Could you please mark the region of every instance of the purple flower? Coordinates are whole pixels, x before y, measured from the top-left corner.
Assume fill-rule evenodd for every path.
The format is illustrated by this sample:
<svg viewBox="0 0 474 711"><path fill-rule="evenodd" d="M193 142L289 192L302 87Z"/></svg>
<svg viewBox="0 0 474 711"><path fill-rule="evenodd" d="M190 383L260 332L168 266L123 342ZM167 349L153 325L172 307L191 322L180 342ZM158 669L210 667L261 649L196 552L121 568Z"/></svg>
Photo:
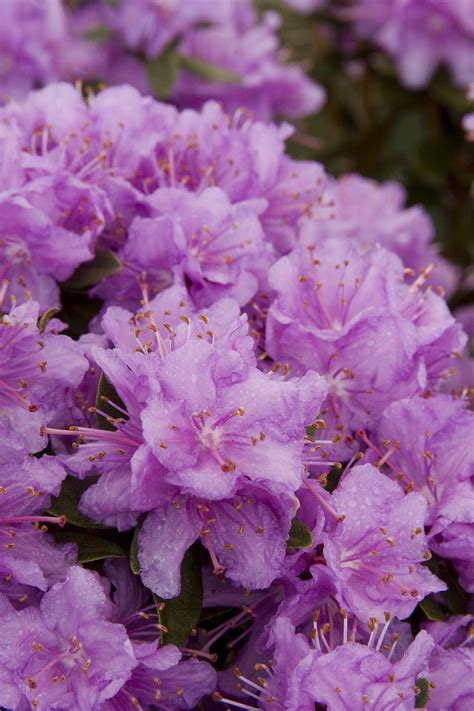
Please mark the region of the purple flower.
<svg viewBox="0 0 474 711"><path fill-rule="evenodd" d="M405 207L406 199L406 192L400 183L392 181L379 183L356 174L348 174L330 184L326 199L332 202L330 220L305 220L302 224L299 241L307 247L316 246L328 238L345 238L353 240L363 248L372 248L379 245L395 253L403 261L404 265L417 273L421 272L434 263L436 265L428 279L429 284L451 293L456 286L457 276L455 269L438 254L438 247L433 244L434 234L434 226L428 214L421 206Z"/></svg>
<svg viewBox="0 0 474 711"><path fill-rule="evenodd" d="M1 230L0 249L5 260L0 271L2 282L0 297L2 302L6 296L24 299L30 297L38 299L45 310L58 301L54 282L66 280L82 262L92 259L97 238L112 215L112 209L106 193L89 179L102 161L96 154L91 162L92 142L84 126L89 125L86 107L78 91L65 83L30 94L23 103L12 103L0 110L0 124L6 137L3 145L16 169L5 174L0 201L4 219ZM68 111L56 109L68 105Z"/></svg>
<svg viewBox="0 0 474 711"><path fill-rule="evenodd" d="M210 101L205 104L200 112L185 110L170 118L166 134L159 136L151 149L140 154L141 159L132 181L134 187L145 195L152 195L157 190L164 187L179 188L198 193L209 187L221 187L232 203L261 199L267 200L268 206L260 218L266 237L273 242L279 251L288 251L296 242L296 228L303 215L327 217L327 207L324 203L324 194L327 178L322 166L316 162L296 161L285 155L285 140L292 134L292 129L287 123L280 126L252 121L248 113L241 109L232 116L227 115L216 102ZM98 99L106 93L111 104L117 90L112 89L99 95ZM155 103L156 114L162 104ZM151 125L146 135L150 136Z"/></svg>
<svg viewBox="0 0 474 711"><path fill-rule="evenodd" d="M277 493L292 493L298 489L304 476L302 432L317 416L326 391L324 381L312 371L299 379L278 380L260 372L255 368L243 373L236 371L231 359L202 341L187 343L164 358L158 374L162 395L153 399L142 414L144 434L155 455L167 471L166 479L188 493L213 499L223 498L231 495L238 483L245 479L265 484Z"/></svg>
<svg viewBox="0 0 474 711"><path fill-rule="evenodd" d="M147 55L154 57L159 56L169 43L186 33L198 23L209 22L220 24L243 21L254 16L251 6L246 0L238 3L234 0L216 5L209 0L195 0L190 4L180 0L162 0L158 3L153 0L120 0L113 11L108 10L104 17L110 21L114 29L120 33L127 46L134 49L145 51Z"/></svg>
<svg viewBox="0 0 474 711"><path fill-rule="evenodd" d="M474 462L471 444L474 436L474 414L467 410L463 402L446 395L437 395L430 399L416 398L392 404L384 413L377 430L377 447L368 442L379 459L379 465L384 462L388 470L407 491L416 490L424 494L428 504L428 513L426 523L430 526L429 537L430 546L436 553L455 560L455 565L461 567L463 584L469 589L473 588L471 570L474 547L474 490L473 486Z"/></svg>
<svg viewBox="0 0 474 711"><path fill-rule="evenodd" d="M471 304L456 309L454 313L455 318L462 326L468 337L468 340L462 353L462 357L455 366L455 371L453 375L445 385L443 390L460 397L471 396L474 392L474 308Z"/></svg>
<svg viewBox="0 0 474 711"><path fill-rule="evenodd" d="M80 445L73 456L66 459L67 464L77 475L84 476L92 470L103 474L98 482L87 490L81 501L81 509L91 517L122 529L135 525L138 513L150 510L168 498L169 487L164 478L165 470L145 440L143 434L141 415L154 392L159 392L161 387L155 371L156 362L161 363L163 357L183 345L192 337L198 344L202 338L225 355L236 374L255 365L252 340L248 335L245 317L241 317L237 304L230 300L224 300L207 310L195 313L183 288L173 287L157 297L150 303L146 301L145 310L134 315L122 309L110 307L103 320L103 325L108 336L119 348L112 350L92 348L91 353L96 367L100 368L114 386L123 404L107 401L115 411L116 417L105 414L115 431L101 430L96 427L73 426L69 432L46 427L47 433L80 437Z"/></svg>
<svg viewBox="0 0 474 711"><path fill-rule="evenodd" d="M205 28L195 28L186 33L179 47L180 53L188 58L204 61L214 66L227 70L236 76L235 82L215 81L201 78L189 72L182 72L172 93L173 99L181 106L200 106L208 99L212 98L221 102L228 111L234 111L242 106L251 111L254 116L262 120L270 120L276 114L296 118L317 112L325 102L325 92L323 88L309 79L300 67L283 63L276 32L280 24L280 19L276 12L266 12L258 25L255 16L249 16L247 22L220 24Z"/></svg>
<svg viewBox="0 0 474 711"><path fill-rule="evenodd" d="M269 281L277 296L269 310L266 328L266 350L276 361L287 362L300 373L311 367L326 376L330 389L328 404L331 418L335 416L340 428L350 423L352 429L372 423L391 402L423 392L427 386L433 387L450 372L449 367L456 352L463 348L465 338L442 299L428 290L423 290L423 275L410 285L403 282L403 267L396 256L379 247L362 253L349 240L333 240L325 241L318 249L300 247L278 261L270 271Z"/></svg>
<svg viewBox="0 0 474 711"><path fill-rule="evenodd" d="M171 4L167 1L158 4L152 0L121 0L115 8L93 7L79 13L78 21L83 30L98 24L107 26L112 34L105 47L106 60L98 56L96 72L109 82L115 79L131 81L139 88L147 87L146 93L153 93L144 69L130 55L130 51L143 53L150 60L162 55L175 41L177 53L191 62L210 64L222 73L214 80L186 70L186 64L180 71L176 85L171 91L173 100L184 107L199 107L210 98L217 99L231 112L243 106L259 119L270 120L275 113L298 117L320 109L326 97L322 87L310 80L298 66L286 63L277 32L281 20L276 12L265 12L260 22L250 0L230 0L217 6L207 0L196 0L191 4L181 0Z"/></svg>
<svg viewBox="0 0 474 711"><path fill-rule="evenodd" d="M320 655L313 659L311 664L299 669L299 693L308 695L314 702L327 705L333 711L345 711L349 708L355 711L363 711L367 708L380 710L397 709L411 711L414 707L415 701L416 679L426 668L434 644L427 632L421 631L400 660L392 663L378 650L356 643L344 644L325 654ZM297 707L291 706L295 711Z"/></svg>
<svg viewBox="0 0 474 711"><path fill-rule="evenodd" d="M159 708L168 711L175 709L195 709L201 697L212 692L216 685L216 673L209 664L192 659L181 662L181 652L173 645L167 645L163 648L153 649L157 645L144 644L133 646L138 665L133 671L130 678L114 697L100 705L100 711L135 711L139 709Z"/></svg>
<svg viewBox="0 0 474 711"><path fill-rule="evenodd" d="M107 576L116 589L113 596L114 607L113 620L122 624L126 627L138 663L131 675L115 696L100 706L101 711L132 711L159 703L159 708L174 709L192 709L202 696L212 692L216 685L216 673L209 664L195 660L182 661L182 654L174 644L160 647L159 640L160 629L159 618L159 610L156 604L147 604L150 599L150 593L139 583L139 578L131 573L129 562L124 560L108 560L105 565Z"/></svg>
<svg viewBox="0 0 474 711"><path fill-rule="evenodd" d="M393 615L402 619L410 615L418 601L430 593L445 589L445 585L420 564L430 558L424 533L427 505L423 496L418 493L404 494L398 485L370 465L356 466L346 474L331 497L331 502L340 514L346 516L333 533L327 533L324 538L324 554L327 564L334 574L338 585L338 599L342 607L348 608L362 621L367 622L372 618L379 622L388 615L388 620Z"/></svg>
<svg viewBox="0 0 474 711"><path fill-rule="evenodd" d="M73 38L67 15L61 0L4 0L1 5L0 18L0 42L2 49L2 65L0 75L0 102L9 97L20 97L36 86L60 79L70 80L81 77L81 73L88 68L88 55L93 49L86 42Z"/></svg>
<svg viewBox="0 0 474 711"><path fill-rule="evenodd" d="M354 0L353 7L347 12L357 23L357 28L363 36L369 37L394 58L402 83L411 88L421 88L428 83L438 66L445 65L449 68L453 80L460 86L466 86L474 78L474 57L473 53L474 31L474 6L472 0L455 3L449 3L444 0Z"/></svg>
<svg viewBox="0 0 474 711"><path fill-rule="evenodd" d="M158 507L147 516L139 535L139 556L141 576L147 586L163 598L174 598L180 593L180 567L185 552L195 540L200 539L209 552L215 574L225 573L227 578L237 584L249 589L263 589L279 576L286 551L286 545L295 503L289 496L282 495L278 497L270 494L262 487L248 485L240 490L235 491L232 497L216 500L176 497L166 506Z"/></svg>
<svg viewBox="0 0 474 711"><path fill-rule="evenodd" d="M2 452L0 456L0 536L1 546L0 561L0 589L16 607L29 604L38 596L38 590L46 591L53 584L64 579L68 569L75 561L75 545L56 545L47 533L47 525L52 524L64 525L66 519L45 515L52 493L57 495L66 473L54 457L45 455L39 459L31 456L23 450L21 439L8 429L6 424L0 421L0 430L2 437Z"/></svg>
<svg viewBox="0 0 474 711"><path fill-rule="evenodd" d="M272 661L268 664L268 655L262 658L255 666L260 678L254 680L244 675L238 667L234 668L236 685L239 692L239 701L234 701L218 692L214 693L214 699L229 708L254 709L264 711L269 711L273 708L281 708L290 711L313 711L314 705L310 695L299 687L299 669L311 663L314 653L304 635L295 633L295 628L287 618L279 617L274 624L273 629Z"/></svg>
<svg viewBox="0 0 474 711"><path fill-rule="evenodd" d="M428 503L428 514L427 523L431 528L431 535L435 535L451 522L463 519L463 500L468 490L466 484L474 474L474 457L471 445L474 434L474 414L467 410L464 402L446 395L439 394L427 399L419 397L394 403L386 409L377 427L376 446L371 446L378 457L378 466L386 465L387 472L397 480L406 491L422 491Z"/></svg>
<svg viewBox="0 0 474 711"><path fill-rule="evenodd" d="M39 608L31 607L18 611L12 610L2 612L0 619L4 633L0 645L0 668L12 675L10 683L1 686L0 703L10 703L14 698L14 707L23 708L27 701L32 708L44 711L55 707L90 710L98 708L100 704L115 695L127 680L137 663L132 646L122 625L111 622L112 605L106 594L101 580L97 574L78 567L72 567L65 582L55 584L43 597Z"/></svg>
<svg viewBox="0 0 474 711"><path fill-rule="evenodd" d="M239 693L239 701L224 697L220 692L213 695L215 699L229 708L239 708L269 711L273 708L283 708L288 711L313 711L315 703L325 705L330 709L362 711L368 707L382 710L394 708L410 710L414 708L415 682L418 677L427 667L429 657L434 645L433 640L425 631L420 632L400 660L393 663L383 652L382 644L384 633L380 634L380 644L373 636L366 646L347 638L347 628L340 642L335 641L331 629L331 642L326 641L324 632L318 628L317 615L313 624L310 644L304 634L296 632L294 625L282 615L273 622L271 637L267 645L267 653L255 667L259 675L255 680L242 674L239 668L234 669ZM271 653L271 663L267 659ZM324 638L325 646L320 641Z"/></svg>
<svg viewBox="0 0 474 711"><path fill-rule="evenodd" d="M58 331L65 327L57 318L50 321L44 333L40 333L37 326L39 307L36 302L28 302L12 309L0 319L0 402L4 421L22 437L26 447L31 453L44 449L45 439L40 433L40 426L51 421L60 405L66 388L78 386L87 368L87 362L81 353L81 348L67 336L59 335Z"/></svg>
<svg viewBox="0 0 474 711"><path fill-rule="evenodd" d="M149 303L144 290L144 311L134 317L120 308L109 309L103 321L107 333L120 347L113 350L92 349L93 357L116 389L126 409L116 404L118 418L108 418L115 431L74 427L68 432L45 427L50 434L66 434L80 437L76 453L66 461L77 474L102 473L98 483L89 488L81 500L81 510L93 518L127 528L135 524L139 512L154 511L145 523L139 540L143 580L164 598L178 595L180 562L188 546L201 535L218 572L226 568L231 579L248 586L265 587L277 574L285 553L285 543L297 503L294 495L307 475L305 461L315 462L320 454L305 450L315 444L305 441L305 429L317 416L327 391L324 381L312 371L301 378L286 380L287 372L280 379L276 372L267 375L257 370L245 319L234 302L225 300L198 314L182 313L187 301L178 301L183 291L176 287ZM178 551L175 532L179 518L182 531ZM163 527L159 549L154 545L159 526ZM261 561L255 557L255 549L261 550ZM169 549L162 542L169 537ZM274 540L270 550L267 541Z"/></svg>
<svg viewBox="0 0 474 711"><path fill-rule="evenodd" d="M473 633L473 624L472 615L451 617L447 622L427 623L425 627L435 641L436 645L430 659L428 676L430 681L430 696L429 707L436 711L441 711L446 708L459 709L468 709L474 703L474 684L472 676L472 669L474 662L474 655L472 647Z"/></svg>
<svg viewBox="0 0 474 711"><path fill-rule="evenodd" d="M239 304L244 305L253 297L270 264L271 250L264 242L262 229L258 217L267 205L263 200L248 201L232 205L223 191L218 188L208 188L198 195L166 187L155 192L150 202L155 216L148 218L136 218L131 224L127 242L118 255L124 265L124 271L106 282L93 292L102 297L112 294L115 301L135 304L139 302L140 282L146 281L149 288L157 291L177 280L187 283L192 298L198 306L206 306L225 296L234 297Z"/></svg>

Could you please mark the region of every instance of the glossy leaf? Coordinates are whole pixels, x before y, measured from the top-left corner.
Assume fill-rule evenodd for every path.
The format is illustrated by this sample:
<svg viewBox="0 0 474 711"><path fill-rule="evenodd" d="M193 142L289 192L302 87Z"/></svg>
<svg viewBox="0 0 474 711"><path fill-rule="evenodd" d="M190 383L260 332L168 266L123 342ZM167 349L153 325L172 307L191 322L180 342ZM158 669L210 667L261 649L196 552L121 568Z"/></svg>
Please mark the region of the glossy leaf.
<svg viewBox="0 0 474 711"><path fill-rule="evenodd" d="M428 596L422 600L419 604L419 606L424 613L427 618L432 621L444 621L446 617L441 608L438 604L432 597Z"/></svg>
<svg viewBox="0 0 474 711"><path fill-rule="evenodd" d="M97 284L107 277L117 272L121 269L121 263L117 256L111 250L99 250L91 261L86 262L79 266L71 277L65 282L63 286L68 289L83 289Z"/></svg>
<svg viewBox="0 0 474 711"><path fill-rule="evenodd" d="M57 516L66 516L67 522L76 526L84 528L94 528L99 529L108 528L83 515L78 509L78 504L83 494L90 485L96 482L96 477L87 477L84 481L68 475L63 482L60 493L57 497L52 497L49 509L50 514Z"/></svg>
<svg viewBox="0 0 474 711"><path fill-rule="evenodd" d="M137 575L140 573L140 565L138 557L138 540L139 536L143 523L145 517L143 516L138 522L134 532L131 544L130 551L130 567L133 573Z"/></svg>
<svg viewBox="0 0 474 711"><path fill-rule="evenodd" d="M313 544L312 534L305 524L298 519L294 518L292 522L288 540L287 543L287 548L291 549L310 548Z"/></svg>
<svg viewBox="0 0 474 711"><path fill-rule="evenodd" d="M176 43L172 43L159 57L147 61L146 66L148 77L154 93L157 98L168 98L178 77L179 67L179 61L176 49Z"/></svg>
<svg viewBox="0 0 474 711"><path fill-rule="evenodd" d="M183 55L179 55L179 65L182 69L202 78L213 81L224 83L237 84L241 84L241 77L236 73L224 68L207 62L199 58Z"/></svg>
<svg viewBox="0 0 474 711"><path fill-rule="evenodd" d="M124 557L125 553L120 546L112 541L79 531L67 530L60 530L54 533L54 538L57 543L75 543L78 547L78 561L81 563L88 563L112 557Z"/></svg>

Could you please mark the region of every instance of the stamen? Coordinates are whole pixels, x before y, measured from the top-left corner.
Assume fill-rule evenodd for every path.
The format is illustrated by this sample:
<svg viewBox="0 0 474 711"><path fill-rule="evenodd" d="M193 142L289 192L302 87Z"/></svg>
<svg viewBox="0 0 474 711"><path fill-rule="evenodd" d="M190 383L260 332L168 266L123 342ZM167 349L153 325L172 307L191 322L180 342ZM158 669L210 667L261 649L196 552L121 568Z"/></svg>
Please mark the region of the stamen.
<svg viewBox="0 0 474 711"><path fill-rule="evenodd" d="M345 515L338 513L324 498L317 490L317 489L309 479L304 480L304 484L311 492L322 505L339 523L345 521Z"/></svg>

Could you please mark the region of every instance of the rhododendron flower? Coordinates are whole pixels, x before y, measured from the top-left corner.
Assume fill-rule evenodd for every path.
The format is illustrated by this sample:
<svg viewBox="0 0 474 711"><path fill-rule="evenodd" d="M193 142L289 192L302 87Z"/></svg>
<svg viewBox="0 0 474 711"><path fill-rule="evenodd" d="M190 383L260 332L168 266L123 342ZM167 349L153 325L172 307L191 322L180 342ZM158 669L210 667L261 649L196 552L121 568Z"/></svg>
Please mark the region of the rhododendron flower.
<svg viewBox="0 0 474 711"><path fill-rule="evenodd" d="M115 587L113 598L114 607L113 621L121 623L125 626L133 647L134 654L138 663L131 675L115 696L101 705L101 711L134 711L142 705L147 707L158 703L172 709L192 709L202 696L212 692L216 685L216 673L208 663L193 659L185 661L177 647L171 644L160 646L159 634L162 627L159 623L159 605L147 605L151 594L140 584L139 579L131 573L129 562L124 560L108 560L105 565L107 577Z"/></svg>
<svg viewBox="0 0 474 711"><path fill-rule="evenodd" d="M442 299L429 290L423 290L423 275L411 284L405 283L402 263L391 253L378 247L363 253L348 240L328 240L316 249L300 247L278 261L270 271L269 282L278 295L269 309L266 325L266 350L276 361L287 362L300 373L310 366L326 376L330 389L328 405L341 428L350 424L351 429L371 424L391 402L423 392L449 374L449 367L464 344L465 338Z"/></svg>
<svg viewBox="0 0 474 711"><path fill-rule="evenodd" d="M161 0L120 0L111 7L101 0L80 11L74 19L85 32L96 25L106 27L110 34L102 53L96 59L96 75L102 76L108 83L131 82L145 93L154 93L144 65L136 61L137 54L150 60L160 57L172 47L184 59L175 86L170 86L169 91L174 102L185 107L199 107L209 98L219 100L228 112L244 107L259 119L268 120L275 114L297 117L309 114L320 109L325 99L324 89L308 78L299 66L287 63L277 33L281 20L276 12L266 12L259 18L251 0L227 0L218 4L203 0L193 2ZM193 66L203 66L211 66L211 76L207 77L205 72L192 71ZM217 75L212 76L212 67Z"/></svg>
<svg viewBox="0 0 474 711"><path fill-rule="evenodd" d="M453 3L442 0L353 0L353 5L347 13L357 22L357 28L363 36L370 37L393 57L403 83L411 88L421 88L427 84L438 67L445 64L448 68L454 81L461 86L467 85L474 78L474 59L472 50L474 39L474 6L472 0Z"/></svg>
<svg viewBox="0 0 474 711"><path fill-rule="evenodd" d="M137 663L130 640L123 625L111 622L112 606L96 573L75 566L71 568L66 580L53 586L43 597L39 607L30 607L19 611L2 609L0 620L4 634L0 643L0 664L2 669L11 673L11 680L3 681L0 691L0 703L20 708L26 703L39 711L47 711L59 704L66 709L84 708L92 710L114 695L127 680Z"/></svg>
<svg viewBox="0 0 474 711"><path fill-rule="evenodd" d="M428 549L424 532L427 504L423 496L415 492L405 495L397 484L391 481L371 465L355 466L347 473L331 497L331 502L340 514L346 516L334 532L324 535L324 556L327 564L334 573L338 588L338 598L341 606L349 608L361 621L368 622L372 618L377 625L385 616L408 617L421 599L431 592L442 590L447 587L421 564L432 557Z"/></svg>
<svg viewBox="0 0 474 711"><path fill-rule="evenodd" d="M0 44L2 48L2 64L0 72L0 102L12 97L20 97L39 85L59 79L69 80L80 78L81 74L92 68L91 57L94 53L94 48L83 40L74 38L62 0L3 0L0 10Z"/></svg>
<svg viewBox="0 0 474 711"><path fill-rule="evenodd" d="M4 419L23 439L25 447L33 453L44 448L46 439L40 435L40 425L50 421L54 416L67 388L75 387L80 383L87 368L87 361L82 355L80 347L68 337L59 334L57 330L63 330L64 325L56 319L51 320L42 334L38 328L39 305L32 301L13 308L0 319L0 403Z"/></svg>
<svg viewBox="0 0 474 711"><path fill-rule="evenodd" d="M472 646L473 636L473 620L472 615L452 616L447 622L430 622L425 625L426 629L433 638L436 644L429 661L429 670L427 675L430 681L430 692L429 707L439 711L444 708L451 708L468 709L474 701L474 684L471 671L474 660L474 652Z"/></svg>
<svg viewBox="0 0 474 711"><path fill-rule="evenodd" d="M53 539L47 532L49 524L64 526L66 518L45 515L50 502L51 493L57 495L66 473L55 457L45 455L38 459L25 452L20 437L10 430L4 422L0 420L0 432L2 440L2 450L0 456L0 589L15 606L23 607L38 598L39 590L43 591L66 576L68 569L76 560L76 547L72 545L55 545Z"/></svg>
<svg viewBox="0 0 474 711"><path fill-rule="evenodd" d="M415 682L420 672L425 669L434 644L429 634L421 631L400 660L394 663L382 652L381 645L373 646L372 640L366 646L345 638L322 647L316 622L310 642L303 634L297 632L289 620L283 616L274 621L272 642L268 645L268 652L272 657L271 663L266 656L256 666L259 676L255 681L243 675L238 667L234 671L240 696L239 701L224 697L220 692L214 693L214 698L229 708L241 708L253 711L269 711L278 706L291 711L313 711L315 704L325 704L329 708L344 711L351 709L362 711L368 707L376 709L398 708L407 710L415 708Z"/></svg>
<svg viewBox="0 0 474 711"><path fill-rule="evenodd" d="M440 256L438 246L433 243L435 230L428 213L419 205L406 208L406 192L402 185L393 181L379 183L356 174L347 174L328 185L326 200L332 202L330 219L324 220L307 219L302 221L299 242L307 247L316 247L324 240L332 238L341 238L354 240L360 247L372 248L379 245L395 253L401 259L405 266L419 274L434 263L435 267L426 282L441 292L451 293L456 286L457 276L456 269Z"/></svg>
<svg viewBox="0 0 474 711"><path fill-rule="evenodd" d="M108 335L119 347L112 350L92 349L92 355L120 396L122 405L110 401L119 416L107 418L114 431L73 426L68 432L45 426L44 434L79 436L76 453L66 459L68 466L78 474L101 473L101 477L82 497L80 509L95 520L111 523L123 529L136 524L138 513L152 511L139 536L139 553L145 582L163 597L173 597L179 593L179 565L186 550L199 535L210 552L216 572L227 570L231 578L246 586L264 587L276 577L285 552L285 543L297 505L295 493L307 475L307 464L316 463L320 454L313 451L313 442L305 439L305 429L316 419L327 392L324 380L311 370L300 378L279 377L277 373L263 374L256 366L245 316L240 316L235 301L222 301L205 312L182 314L184 301L176 304L179 288L150 302L144 289L144 310L135 316L117 308L108 310L103 321ZM170 559L163 544L156 548L157 530L164 541L171 535ZM249 566L250 558L257 546L262 553L258 565ZM182 533L179 554L176 548L175 531L179 519ZM153 312L156 301L157 317L165 305L166 322L158 322ZM273 539L273 552L267 550L268 535ZM178 306L174 313L168 308L173 302Z"/></svg>
<svg viewBox="0 0 474 711"><path fill-rule="evenodd" d="M134 306L140 301L140 279L146 282L149 288L159 290L177 280L187 283L190 294L198 306L207 306L228 295L243 306L253 297L271 262L272 251L265 243L258 215L266 209L266 202L262 200L247 201L232 205L222 189L208 188L198 195L167 188L156 191L151 200L156 217L137 218L131 223L128 241L118 255L124 266L123 272L111 278L94 290L96 295Z"/></svg>

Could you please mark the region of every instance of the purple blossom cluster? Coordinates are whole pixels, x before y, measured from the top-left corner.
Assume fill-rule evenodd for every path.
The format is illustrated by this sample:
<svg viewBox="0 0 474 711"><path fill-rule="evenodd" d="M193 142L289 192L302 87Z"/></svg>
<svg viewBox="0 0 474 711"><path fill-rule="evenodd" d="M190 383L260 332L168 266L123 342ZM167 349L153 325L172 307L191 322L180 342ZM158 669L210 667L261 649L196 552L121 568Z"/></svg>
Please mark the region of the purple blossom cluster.
<svg viewBox="0 0 474 711"><path fill-rule="evenodd" d="M278 17L271 11L258 16L248 0L132 0L81 4L22 0L0 8L15 30L2 42L1 83L18 97L0 107L0 582L0 707L14 711L135 711L236 708L251 711L408 711L423 707L436 711L467 711L474 706L472 594L474 590L474 364L469 352L474 334L473 307L451 311L447 301L459 283L459 270L441 256L427 211L409 204L401 184L377 182L352 173L333 179L319 162L292 159L285 148L294 127L267 120L277 112L297 116L316 109L323 95L298 68L282 63L277 38ZM452 7L437 0L438 14L425 26L425 2L359 3L353 13L362 31L377 20L391 28L370 30L381 43L397 37L397 14L416 12L418 47L414 58L411 30L403 37L407 54L398 56L406 82L420 84L440 61L450 62L459 82L469 62L459 36L468 32L470 0ZM173 90L174 106L138 93L149 89L143 65L174 52L184 67L221 68L229 81L181 72ZM94 71L120 85L89 92L65 81ZM107 28L103 51L89 53L84 31ZM70 299L97 306L87 324L68 310ZM287 0L300 13L319 9L321 2Z"/></svg>
<svg viewBox="0 0 474 711"><path fill-rule="evenodd" d="M355 22L356 28L360 35L373 41L394 59L401 80L408 87L417 89L425 86L439 67L443 66L448 69L454 82L462 87L467 86L474 78L474 4L472 0L461 0L454 2L447 0L348 0L349 8L343 13Z"/></svg>
<svg viewBox="0 0 474 711"><path fill-rule="evenodd" d="M244 105L257 118L269 121L276 113L296 118L318 111L325 102L324 88L309 79L300 67L290 61L278 38L280 17L276 11L266 11L260 19L250 0L227 0L217 3L206 0L92 0L75 8L63 0L4 0L0 12L0 103L11 97L22 98L30 89L60 80L100 79L110 85L128 83L146 94L163 93L180 106L200 108L208 98L218 100L231 112Z"/></svg>
<svg viewBox="0 0 474 711"><path fill-rule="evenodd" d="M472 573L474 491L473 420L467 398L470 383L453 375L468 338L443 299L457 276L435 251L431 222L421 207L406 207L402 187L393 183L379 185L355 175L333 181L319 164L292 160L284 150L292 127L253 121L241 110L229 115L214 102L180 112L123 86L86 98L68 84L54 84L0 110L3 159L0 391L4 445L1 461L1 581L0 705L16 710L193 708L199 699L214 692L214 703L243 709L411 708L426 684L432 709L467 708L474 698L465 670L472 664L467 616L431 623L414 638L406 621L426 598L439 607L447 583L438 573L447 565L467 592L474 592ZM90 293L104 303L91 332L73 341L49 309L60 306L60 284L105 253L115 253L116 270L97 277ZM200 624L183 647L166 642L165 610L183 594L185 561L197 551L203 568L204 608L235 611L206 631ZM75 480L81 487L76 509L80 525L104 527L124 542L133 533L131 561L108 558L101 568L85 565L80 539L71 534L63 493ZM234 653L233 669L214 670L222 639Z"/></svg>

